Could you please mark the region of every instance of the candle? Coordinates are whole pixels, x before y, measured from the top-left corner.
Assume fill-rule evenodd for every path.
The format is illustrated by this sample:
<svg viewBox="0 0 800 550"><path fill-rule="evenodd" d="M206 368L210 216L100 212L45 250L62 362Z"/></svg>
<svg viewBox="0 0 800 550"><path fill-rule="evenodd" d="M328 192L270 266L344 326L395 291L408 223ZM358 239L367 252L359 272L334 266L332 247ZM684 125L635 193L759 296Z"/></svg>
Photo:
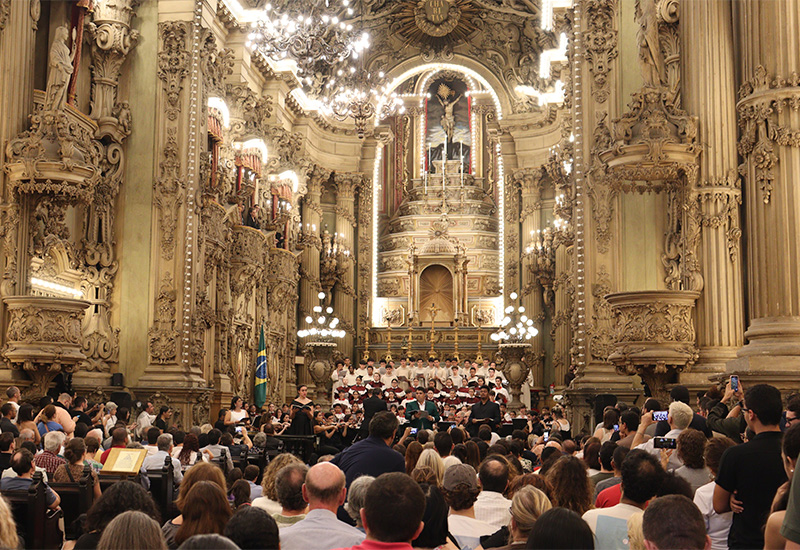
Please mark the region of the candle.
<svg viewBox="0 0 800 550"><path fill-rule="evenodd" d="M460 142L460 179L461 186L463 189L464 182L463 161L463 142Z"/></svg>
<svg viewBox="0 0 800 550"><path fill-rule="evenodd" d="M443 195L444 197L446 182L446 172L447 150L447 135L445 134L444 142L443 147L442 173L442 187Z"/></svg>

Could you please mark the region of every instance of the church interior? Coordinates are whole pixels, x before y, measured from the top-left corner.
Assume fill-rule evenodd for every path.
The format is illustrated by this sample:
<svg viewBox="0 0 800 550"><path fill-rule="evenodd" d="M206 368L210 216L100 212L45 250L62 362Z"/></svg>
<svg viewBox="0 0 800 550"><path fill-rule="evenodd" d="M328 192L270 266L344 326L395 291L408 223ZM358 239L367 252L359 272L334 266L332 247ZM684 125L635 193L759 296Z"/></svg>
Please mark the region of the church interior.
<svg viewBox="0 0 800 550"><path fill-rule="evenodd" d="M16 385L29 397L69 388L102 403L120 392L172 409L178 425L203 425L236 395L253 400L258 352L266 355L266 401L288 403L303 383L317 403L329 403L338 360L495 362L509 384L512 407L562 404L576 430L593 428L595 404L607 393L634 404L683 383L694 392L733 375L796 390L800 360L800 40L798 0L66 0L0 0L0 229L1 235L0 386Z"/></svg>

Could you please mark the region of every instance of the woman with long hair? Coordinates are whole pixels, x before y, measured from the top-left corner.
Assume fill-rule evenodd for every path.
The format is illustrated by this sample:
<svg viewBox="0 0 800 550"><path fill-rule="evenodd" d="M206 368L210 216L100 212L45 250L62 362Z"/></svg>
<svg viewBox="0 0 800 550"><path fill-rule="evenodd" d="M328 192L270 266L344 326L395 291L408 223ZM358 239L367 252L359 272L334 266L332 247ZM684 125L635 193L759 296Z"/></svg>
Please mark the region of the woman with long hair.
<svg viewBox="0 0 800 550"><path fill-rule="evenodd" d="M207 461L208 459L206 455L200 451L199 440L197 436L193 433L187 433L182 446L173 450L173 456L180 461L182 470L185 470L200 461Z"/></svg>
<svg viewBox="0 0 800 550"><path fill-rule="evenodd" d="M218 485L222 491L224 496L226 489L226 483L224 475L221 469L213 464L205 462L200 462L188 469L185 474L181 483L178 497L175 502L176 507L182 512L187 499L187 494L195 484L204 481L209 481ZM175 543L175 535L184 521L183 512L180 515L164 523L162 527L163 532L168 545L172 548L177 547Z"/></svg>
<svg viewBox="0 0 800 550"><path fill-rule="evenodd" d="M480 469L481 458L480 457L480 449L476 442L471 440L469 440L464 443L466 450L467 460L463 463L471 465L476 471Z"/></svg>
<svg viewBox="0 0 800 550"><path fill-rule="evenodd" d="M448 525L448 506L440 489L436 484L420 483L422 489L426 499L426 506L423 515L424 528L416 539L412 542L412 546L416 548L444 550L456 550L457 548L453 541L449 538Z"/></svg>
<svg viewBox="0 0 800 550"><path fill-rule="evenodd" d="M19 545L19 539L16 526L12 512L8 503L1 495L0 498L0 548L16 549Z"/></svg>
<svg viewBox="0 0 800 550"><path fill-rule="evenodd" d="M75 542L74 550L91 549L96 548L104 531L114 518L125 512L133 510L142 512L156 521L160 521L160 515L156 504L151 496L140 484L129 481L118 481L104 491L99 499L95 501L87 513L84 525L84 534Z"/></svg>
<svg viewBox="0 0 800 550"><path fill-rule="evenodd" d="M248 412L243 407L244 403L242 398L238 396L234 396L231 401L231 408L226 413L223 421L226 426L234 426L244 422L245 419L249 418Z"/></svg>
<svg viewBox="0 0 800 550"><path fill-rule="evenodd" d="M598 426L593 435L598 438L601 444L607 441L610 441L615 431L614 425L618 425L619 419L619 412L613 407L606 407L603 416L603 420L602 424Z"/></svg>
<svg viewBox="0 0 800 550"><path fill-rule="evenodd" d="M193 535L202 534L223 534L228 520L232 516L232 511L225 493L217 483L210 481L199 481L188 491L183 500L181 509L183 520L175 535L174 542L176 547Z"/></svg>
<svg viewBox="0 0 800 550"><path fill-rule="evenodd" d="M313 401L308 396L308 388L305 384L298 387L298 395L292 402L290 406L290 413L291 425L287 433L291 435L313 435L312 424L314 405Z"/></svg>
<svg viewBox="0 0 800 550"><path fill-rule="evenodd" d="M63 454L68 463L58 466L53 475L53 481L57 483L76 483L83 477L84 462L86 451L86 446L83 438L77 437L69 441L65 446ZM97 475L94 470L90 468L90 476L92 477L94 498L95 500L100 498L101 494L101 488Z"/></svg>
<svg viewBox="0 0 800 550"><path fill-rule="evenodd" d="M111 521L104 531L97 546L97 550L166 550L167 546L162 532L157 522L146 514L139 511L128 511L121 514Z"/></svg>
<svg viewBox="0 0 800 550"><path fill-rule="evenodd" d="M553 505L571 510L582 516L587 511L593 507L593 490L583 462L574 456L563 456L557 460L547 472L546 478L551 484L553 489L552 496Z"/></svg>
<svg viewBox="0 0 800 550"><path fill-rule="evenodd" d="M412 441L407 445L405 456L406 472L409 476L416 467L421 454L423 450L423 446L417 441Z"/></svg>
<svg viewBox="0 0 800 550"><path fill-rule="evenodd" d="M427 467L434 471L437 486L441 486L445 469L443 460L436 450L432 449L424 449L421 454L417 463L416 468Z"/></svg>

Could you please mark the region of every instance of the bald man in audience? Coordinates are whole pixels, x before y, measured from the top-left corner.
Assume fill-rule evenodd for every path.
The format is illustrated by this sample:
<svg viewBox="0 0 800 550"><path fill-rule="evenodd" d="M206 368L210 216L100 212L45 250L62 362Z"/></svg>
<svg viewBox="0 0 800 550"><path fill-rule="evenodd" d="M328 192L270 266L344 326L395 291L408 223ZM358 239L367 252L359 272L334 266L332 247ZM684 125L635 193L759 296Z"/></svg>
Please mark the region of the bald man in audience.
<svg viewBox="0 0 800 550"><path fill-rule="evenodd" d="M280 531L281 550L331 550L337 548L346 548L360 544L365 539L365 534L353 527L337 519L336 512L346 499L345 475L336 465L329 463L319 463L308 470L302 490L304 500L310 505L305 519Z"/></svg>

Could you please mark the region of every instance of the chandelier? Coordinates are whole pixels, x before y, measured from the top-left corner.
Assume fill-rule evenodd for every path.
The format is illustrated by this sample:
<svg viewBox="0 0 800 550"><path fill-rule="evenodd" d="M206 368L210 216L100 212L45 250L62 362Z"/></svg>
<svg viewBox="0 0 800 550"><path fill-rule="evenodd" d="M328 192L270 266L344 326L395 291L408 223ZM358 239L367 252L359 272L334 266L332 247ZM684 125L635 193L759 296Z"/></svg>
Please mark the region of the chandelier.
<svg viewBox="0 0 800 550"><path fill-rule="evenodd" d="M518 306L510 305L505 308L505 315L500 324L500 328L489 337L494 341L502 343L521 344L525 343L534 337L538 334L538 329L534 327L534 321L526 316L524 306ZM516 301L518 297L517 292L512 292L509 296L512 300Z"/></svg>
<svg viewBox="0 0 800 550"><path fill-rule="evenodd" d="M318 305L313 308L313 315L308 315L305 319L306 327L297 331L297 336L301 338L311 337L316 342L332 343L336 338L343 338L346 334L344 330L338 329L339 319L333 315L333 307L327 306L324 310L322 305ZM322 304L327 295L321 291L318 295L321 304Z"/></svg>
<svg viewBox="0 0 800 550"><path fill-rule="evenodd" d="M326 92L320 99L320 111L342 122L349 118L353 119L358 137L363 138L366 132L367 121L374 116L380 119L404 113L405 109L403 101L396 92L390 90L385 80L385 75L382 71L374 72L366 71L363 66L359 69L354 66L337 70L335 75L325 86Z"/></svg>

